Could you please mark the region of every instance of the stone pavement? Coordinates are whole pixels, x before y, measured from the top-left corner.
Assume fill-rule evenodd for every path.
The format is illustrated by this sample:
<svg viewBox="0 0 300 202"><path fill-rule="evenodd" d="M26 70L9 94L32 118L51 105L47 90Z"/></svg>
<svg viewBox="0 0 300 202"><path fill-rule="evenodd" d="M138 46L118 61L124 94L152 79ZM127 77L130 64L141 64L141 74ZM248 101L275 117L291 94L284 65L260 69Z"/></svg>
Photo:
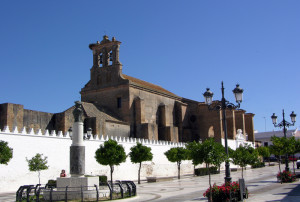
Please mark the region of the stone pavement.
<svg viewBox="0 0 300 202"><path fill-rule="evenodd" d="M197 177L189 176L184 176L181 180L176 179L169 181L151 183L143 182L139 185L137 185L137 190L138 196L129 199L115 200L124 202L129 201L134 201L138 202L147 201L160 201L181 202L185 201L189 202L194 201L207 201L203 194L208 187L208 176L201 176ZM277 182L276 175L278 172L278 166L276 166L254 169L248 169L244 171L244 179L249 191L249 197L246 201L270 202L273 201L300 201L300 182L288 183L281 184ZM0 202L6 202L15 201L15 193L2 193L0 196ZM224 184L224 172L216 175L212 175L212 183L219 185ZM237 181L241 176L241 171L237 171L235 172L231 172L232 181ZM293 168L291 164L289 168Z"/></svg>
<svg viewBox="0 0 300 202"><path fill-rule="evenodd" d="M144 182L140 185L137 185L138 196L134 198L122 200L122 201L168 201L172 202L179 201L208 201L203 195L209 185L208 180L208 176L203 176L195 177L189 176L179 180L177 180L153 183L148 183ZM246 201L256 201L260 202L267 201L300 201L300 182L289 183L281 184L277 182L276 174L278 173L278 165L274 166L255 169L247 169L244 173L244 179L249 191L249 197ZM224 184L224 172L216 175L212 175L212 183L219 185ZM241 176L241 170L236 172L231 172L232 181L237 181Z"/></svg>

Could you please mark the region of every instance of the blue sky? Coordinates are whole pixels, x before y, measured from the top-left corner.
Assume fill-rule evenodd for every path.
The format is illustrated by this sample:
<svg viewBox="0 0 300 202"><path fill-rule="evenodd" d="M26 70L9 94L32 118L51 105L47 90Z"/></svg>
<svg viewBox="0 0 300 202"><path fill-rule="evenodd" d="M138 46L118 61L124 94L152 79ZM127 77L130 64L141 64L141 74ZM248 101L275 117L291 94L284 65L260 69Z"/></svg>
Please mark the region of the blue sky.
<svg viewBox="0 0 300 202"><path fill-rule="evenodd" d="M180 96L199 101L204 101L202 94L208 86L214 93L214 99L221 99L221 81L225 82L225 98L234 103L232 90L237 82L244 90L244 100L241 107L247 111L256 114L254 119L255 129L262 132L274 129L270 117L274 111L281 121L281 113L284 108L288 116L293 109L296 114L300 113L299 73L300 57L300 1L293 0L280 1L276 0L220 1L197 0L191 1L165 0L137 1L139 0L117 1L0 1L0 46L1 90L0 103L10 102L24 105L24 108L54 113L63 111L73 105L75 100L80 100L79 90L88 82L90 69L92 65L92 53L87 45L102 40L104 33L122 42L120 50L120 60L123 65L123 73L159 85ZM300 125L299 120L294 128Z"/></svg>

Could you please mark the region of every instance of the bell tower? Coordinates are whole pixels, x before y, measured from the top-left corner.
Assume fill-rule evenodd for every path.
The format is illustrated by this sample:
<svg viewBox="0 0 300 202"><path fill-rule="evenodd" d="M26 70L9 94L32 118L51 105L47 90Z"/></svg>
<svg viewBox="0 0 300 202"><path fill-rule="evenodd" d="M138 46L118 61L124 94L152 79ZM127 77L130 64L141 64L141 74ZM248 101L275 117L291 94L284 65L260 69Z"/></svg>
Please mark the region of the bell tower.
<svg viewBox="0 0 300 202"><path fill-rule="evenodd" d="M91 69L90 82L86 85L84 89L87 90L97 89L114 85L118 82L122 73L122 65L119 60L119 50L121 42L116 40L114 36L110 41L108 36L104 35L101 42L97 41L97 42L89 45L89 47L93 53L93 65Z"/></svg>
<svg viewBox="0 0 300 202"><path fill-rule="evenodd" d="M119 50L121 42L117 41L116 40L113 36L111 42L106 34L105 36L104 34L103 39L101 42L97 41L98 42L94 44L90 44L89 47L93 52L93 68L102 67L107 67L113 65L121 65L121 64L119 60Z"/></svg>

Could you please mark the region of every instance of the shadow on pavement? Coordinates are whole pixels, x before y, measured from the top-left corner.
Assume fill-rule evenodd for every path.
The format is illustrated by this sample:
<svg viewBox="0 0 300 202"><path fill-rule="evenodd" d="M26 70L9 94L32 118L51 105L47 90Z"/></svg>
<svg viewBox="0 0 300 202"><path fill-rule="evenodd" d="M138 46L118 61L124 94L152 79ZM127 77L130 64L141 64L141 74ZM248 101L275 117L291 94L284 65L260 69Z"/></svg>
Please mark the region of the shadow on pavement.
<svg viewBox="0 0 300 202"><path fill-rule="evenodd" d="M286 189L286 192L278 193L273 195L286 195L283 199L279 200L270 200L266 202L274 202L278 201L287 202L299 201L300 191L300 184L295 184L294 187L289 187L284 189Z"/></svg>

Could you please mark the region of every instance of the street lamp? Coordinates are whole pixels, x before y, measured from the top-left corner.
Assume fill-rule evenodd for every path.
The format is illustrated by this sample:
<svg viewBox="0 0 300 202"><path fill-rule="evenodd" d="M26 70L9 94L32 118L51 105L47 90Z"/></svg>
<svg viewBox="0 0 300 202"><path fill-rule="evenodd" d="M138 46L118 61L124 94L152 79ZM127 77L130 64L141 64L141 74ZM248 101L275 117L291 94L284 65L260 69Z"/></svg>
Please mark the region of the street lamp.
<svg viewBox="0 0 300 202"><path fill-rule="evenodd" d="M281 127L279 128L283 127L284 137L287 138L286 135L286 127L294 126L294 125L296 121L296 115L293 110L291 114L290 113L291 121L292 123L287 122L285 119L285 114L283 109L283 120L279 123L277 125L277 117L274 112L272 116L271 117L272 121L274 125L274 127ZM286 164L285 170L288 171L289 171L288 159L288 155L286 152L285 157L285 166Z"/></svg>
<svg viewBox="0 0 300 202"><path fill-rule="evenodd" d="M224 91L223 80L222 82L222 89L221 87L222 93L222 97L221 101L215 101L214 103L212 102L213 94L208 87L203 95L205 99L205 104L207 104L209 110L222 111L223 127L225 138L225 147L227 158L229 158L228 149L227 131L226 114L226 109L237 109L239 108L243 98L243 89L240 88L238 83L233 91L236 101L239 104L235 105L234 104L227 101L224 97ZM228 161L226 161L225 164L225 183L231 182L230 171L230 165Z"/></svg>

